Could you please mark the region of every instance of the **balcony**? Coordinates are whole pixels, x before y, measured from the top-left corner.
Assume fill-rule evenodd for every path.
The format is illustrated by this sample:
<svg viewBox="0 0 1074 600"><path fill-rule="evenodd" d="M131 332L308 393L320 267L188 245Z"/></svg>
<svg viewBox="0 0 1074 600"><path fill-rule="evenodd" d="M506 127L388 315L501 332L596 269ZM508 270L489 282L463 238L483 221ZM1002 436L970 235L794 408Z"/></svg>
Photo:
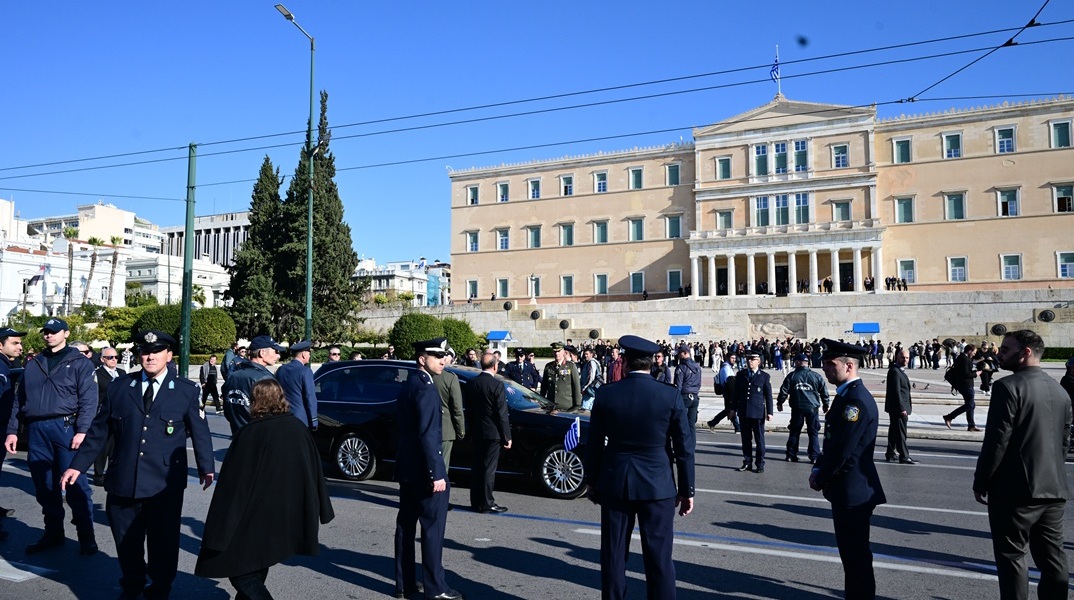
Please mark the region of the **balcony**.
<svg viewBox="0 0 1074 600"><path fill-rule="evenodd" d="M781 225L696 231L690 232L690 240L697 240L748 237L800 233L812 233L872 228L880 227L880 219L866 219L864 220Z"/></svg>

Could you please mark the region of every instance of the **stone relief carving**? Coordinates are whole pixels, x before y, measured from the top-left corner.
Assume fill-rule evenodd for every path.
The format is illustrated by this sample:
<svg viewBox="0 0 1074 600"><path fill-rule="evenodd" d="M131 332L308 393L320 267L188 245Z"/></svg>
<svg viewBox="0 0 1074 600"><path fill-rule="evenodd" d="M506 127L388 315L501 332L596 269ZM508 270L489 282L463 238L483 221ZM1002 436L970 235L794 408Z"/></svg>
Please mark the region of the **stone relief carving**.
<svg viewBox="0 0 1074 600"><path fill-rule="evenodd" d="M749 335L750 339L764 338L771 339L791 337L796 338L806 338L807 331L806 324L806 315L802 313L792 313L788 314L749 314Z"/></svg>

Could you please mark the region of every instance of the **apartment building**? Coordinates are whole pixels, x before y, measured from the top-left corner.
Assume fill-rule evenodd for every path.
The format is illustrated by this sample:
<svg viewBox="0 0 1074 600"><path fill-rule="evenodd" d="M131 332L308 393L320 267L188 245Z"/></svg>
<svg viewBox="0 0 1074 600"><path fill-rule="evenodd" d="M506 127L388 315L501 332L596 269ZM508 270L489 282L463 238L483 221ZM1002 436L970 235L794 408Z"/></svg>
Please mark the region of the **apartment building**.
<svg viewBox="0 0 1074 600"><path fill-rule="evenodd" d="M26 221L30 228L45 237L46 241L61 236L65 228L72 227L79 229L78 239L83 240L98 238L110 245L112 237L118 237L122 239L121 245L137 250L152 253L160 253L163 236L157 225L136 216L134 212L121 209L99 200L96 204L78 205L76 214L45 217Z"/></svg>
<svg viewBox="0 0 1074 600"><path fill-rule="evenodd" d="M240 211L195 217L194 230L194 258L203 259L226 268L232 264L235 256L249 235L250 226L249 211ZM161 231L164 237L161 251L165 254L181 257L184 255L185 225L164 227Z"/></svg>

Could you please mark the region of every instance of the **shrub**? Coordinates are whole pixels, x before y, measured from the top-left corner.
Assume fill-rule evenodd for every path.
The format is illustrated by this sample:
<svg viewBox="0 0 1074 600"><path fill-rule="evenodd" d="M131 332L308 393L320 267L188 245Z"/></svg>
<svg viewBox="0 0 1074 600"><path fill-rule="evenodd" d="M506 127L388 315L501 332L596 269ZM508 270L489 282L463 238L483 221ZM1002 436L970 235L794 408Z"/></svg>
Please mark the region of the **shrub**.
<svg viewBox="0 0 1074 600"><path fill-rule="evenodd" d="M433 338L444 336L444 327L441 321L434 316L420 313L408 313L403 315L395 322L388 336L389 343L395 346L397 356L402 359L411 359L414 355L412 343Z"/></svg>
<svg viewBox="0 0 1074 600"><path fill-rule="evenodd" d="M467 321L446 317L442 321L445 336L447 337L450 347L456 350L459 355L463 354L470 348L480 349L487 346L487 342L481 337L474 332L471 326Z"/></svg>
<svg viewBox="0 0 1074 600"><path fill-rule="evenodd" d="M218 351L228 348L237 336L234 320L223 309L217 308L191 310L191 342L190 347L192 353L205 353ZM151 329L155 329L172 335L178 341L181 322L181 307L178 303L148 308L135 323L133 328L134 333Z"/></svg>

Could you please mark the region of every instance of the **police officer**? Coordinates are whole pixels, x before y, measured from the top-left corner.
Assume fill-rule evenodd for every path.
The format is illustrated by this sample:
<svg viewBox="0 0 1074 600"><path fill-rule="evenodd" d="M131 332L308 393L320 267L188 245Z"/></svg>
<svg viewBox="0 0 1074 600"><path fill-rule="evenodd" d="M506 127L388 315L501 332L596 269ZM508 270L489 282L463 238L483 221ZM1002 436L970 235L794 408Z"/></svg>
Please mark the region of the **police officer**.
<svg viewBox="0 0 1074 600"><path fill-rule="evenodd" d="M822 406L825 413L829 408L829 396L826 382L823 377L808 367L809 360L805 354L798 354L795 358L795 369L784 380L777 397L777 409L782 412L784 403L789 400L791 411L788 442L786 448L786 461L798 462L799 441L803 424L807 427L808 441L807 453L810 464L814 464L821 451L819 436L820 424L818 409Z"/></svg>
<svg viewBox="0 0 1074 600"><path fill-rule="evenodd" d="M186 378L178 378L166 366L173 356L174 338L160 331L150 330L137 334L136 340L143 370L120 378L110 384L102 406L84 442L61 479L61 487L72 486L92 464L110 434L116 438L105 480L107 514L115 542L121 571L122 598L164 599L168 597L177 571L183 498L187 480L187 438L191 440L201 483L207 490L214 480L215 467L210 433L202 411L197 386ZM148 565L143 557L148 540ZM152 584L146 588L147 575Z"/></svg>
<svg viewBox="0 0 1074 600"><path fill-rule="evenodd" d="M581 388L580 375L574 363L569 360L569 354L562 343L555 342L550 345L555 353L555 359L546 365L541 382L540 394L554 404L553 410L561 410L569 412L575 412L581 408Z"/></svg>
<svg viewBox="0 0 1074 600"><path fill-rule="evenodd" d="M844 569L845 597L849 600L871 599L875 597L875 579L869 538L872 513L877 505L885 503L886 499L873 460L873 455L878 425L878 411L874 398L857 375L860 362L864 357L861 347L824 338L823 369L828 382L838 386L835 397L825 419L825 435L823 451L811 472L808 483L813 490L821 491L831 504L836 541Z"/></svg>
<svg viewBox="0 0 1074 600"><path fill-rule="evenodd" d="M269 336L257 336L251 342L249 349L249 359L238 358L232 366L230 374L223 387L224 413L231 427L232 435L236 434L250 419L249 411L252 385L261 379L273 377L273 373L266 368L277 363L284 348L280 346Z"/></svg>
<svg viewBox="0 0 1074 600"><path fill-rule="evenodd" d="M43 509L45 533L38 541L27 546L26 553L32 554L63 545L65 541L63 495L58 483L84 439L97 410L98 394L92 361L67 343L70 332L66 321L51 317L41 328L46 349L26 365L8 427L5 443L7 452L15 454L19 419L26 427L28 442L28 460L37 498ZM79 476L67 490L66 497L78 535L81 555L91 555L97 552L92 516L93 505L90 486L85 476Z"/></svg>
<svg viewBox="0 0 1074 600"><path fill-rule="evenodd" d="M585 468L590 500L601 505L601 569L602 599L620 600L626 596L625 566L636 520L641 530L648 598L675 598L675 572L672 560L673 522L676 506L681 517L692 512L694 491L694 445L682 399L676 387L656 381L650 374L653 354L659 351L658 344L630 334L619 339L619 345L624 349L626 374L623 380L600 387L591 416ZM672 471L672 462L676 466L678 488Z"/></svg>
<svg viewBox="0 0 1074 600"><path fill-rule="evenodd" d="M733 398L736 408L731 414L732 421L737 414L740 419L743 461L742 466L737 470L742 472L751 470L751 459L753 459L756 473L763 473L765 461L765 422L772 419L773 412L773 403L771 383L769 375L760 369L761 355L754 351L746 351L747 366L736 374L733 385ZM756 440L756 452L754 457L753 445Z"/></svg>
<svg viewBox="0 0 1074 600"><path fill-rule="evenodd" d="M701 367L692 359L690 347L683 344L678 351L678 361L676 365L674 377L674 385L678 389L687 412L687 423L693 437L697 416L700 390L702 379Z"/></svg>
<svg viewBox="0 0 1074 600"><path fill-rule="evenodd" d="M398 400L399 440L395 475L400 483L399 509L395 535L395 566L396 598L402 598L423 591L416 582L414 541L417 523L421 522L422 569L425 596L437 600L454 600L463 598L462 594L448 587L442 563L442 555L449 497L446 467L441 452L441 419L442 401L432 378L443 371L448 349L446 337L413 343L418 369L411 373L401 390Z"/></svg>
<svg viewBox="0 0 1074 600"><path fill-rule="evenodd" d="M311 355L310 351L311 341L301 341L291 345L289 349L293 357L291 361L283 365L277 370L276 377L284 392L285 397L291 408L291 413L313 431L317 431L318 425L317 398L316 397L313 373L309 366Z"/></svg>
<svg viewBox="0 0 1074 600"><path fill-rule="evenodd" d="M523 378L526 364L525 359L526 354L524 349L520 348L515 350L515 361L506 365L504 371L505 376L518 383L527 387L531 387L523 383Z"/></svg>
<svg viewBox="0 0 1074 600"><path fill-rule="evenodd" d="M10 328L1 328L0 333L0 416L5 424L10 418L14 404L14 384L12 380L10 371L17 366L17 362L23 351L21 338L26 335L26 332L18 332ZM7 539L8 533L2 529L2 520L13 515L15 510L0 507L0 541ZM6 455L6 447L0 449L0 468Z"/></svg>

